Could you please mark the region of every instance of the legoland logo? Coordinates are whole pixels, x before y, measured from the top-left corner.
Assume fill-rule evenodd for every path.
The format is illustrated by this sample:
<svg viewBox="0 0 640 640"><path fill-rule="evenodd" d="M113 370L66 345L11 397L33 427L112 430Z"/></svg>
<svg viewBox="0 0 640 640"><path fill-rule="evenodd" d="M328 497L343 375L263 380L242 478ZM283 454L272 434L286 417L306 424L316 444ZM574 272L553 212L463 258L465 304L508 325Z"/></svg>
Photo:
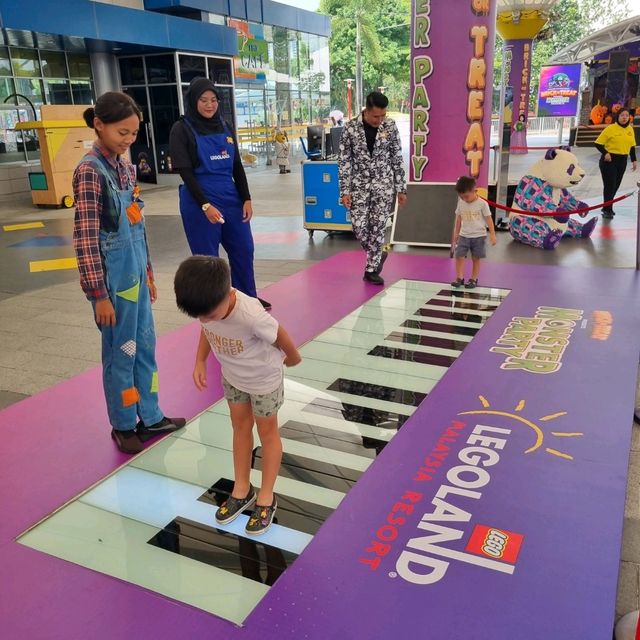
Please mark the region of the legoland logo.
<svg viewBox="0 0 640 640"><path fill-rule="evenodd" d="M549 430L546 424L567 416L566 411L545 414L538 418L525 417L526 401L521 399L512 411L494 409L484 396L479 396L482 409L459 412L458 416L481 416L506 418L514 423L511 429L491 424L475 424L468 433L469 424L459 419L451 420L414 474L413 481L391 507L384 521L358 561L376 571L387 555L393 557L394 542L414 511L422 514L412 537L404 543L404 549L395 557L394 568L387 576L418 585L431 585L440 581L452 565L464 563L512 575L525 537L522 533L495 526L473 523L472 506L482 499L485 487L491 482L513 433L523 427L534 436L533 443L522 451L526 455L541 451L565 461L573 461L573 456L556 446L546 446L549 438L556 438L563 442L585 435L576 431ZM445 476L439 487L429 490L429 484L439 475ZM456 549L448 544L461 545Z"/></svg>
<svg viewBox="0 0 640 640"><path fill-rule="evenodd" d="M230 158L230 156L226 149L224 149L217 155L212 155L210 156L210 160L214 161L215 160L226 160Z"/></svg>
<svg viewBox="0 0 640 640"><path fill-rule="evenodd" d="M446 543L462 541L473 514L468 510L470 497L475 502L482 499L484 488L491 482L491 473L500 461L512 430L485 424L476 424L467 439L464 447L458 451L456 459L446 473L446 481L441 484L431 501L430 509L424 512L417 526L419 536L410 538L395 562L395 570L388 573L391 578L400 578L415 585L430 585L439 582L446 574L451 564L462 562L502 573L513 574L515 565L505 561L504 556L507 549L513 558L514 545L509 548L508 539L510 532L475 524L473 531L475 538L470 538L464 550L452 548Z"/></svg>
<svg viewBox="0 0 640 640"><path fill-rule="evenodd" d="M476 525L473 530L465 550L471 553L491 558L516 565L518 555L524 538L522 534L483 525Z"/></svg>

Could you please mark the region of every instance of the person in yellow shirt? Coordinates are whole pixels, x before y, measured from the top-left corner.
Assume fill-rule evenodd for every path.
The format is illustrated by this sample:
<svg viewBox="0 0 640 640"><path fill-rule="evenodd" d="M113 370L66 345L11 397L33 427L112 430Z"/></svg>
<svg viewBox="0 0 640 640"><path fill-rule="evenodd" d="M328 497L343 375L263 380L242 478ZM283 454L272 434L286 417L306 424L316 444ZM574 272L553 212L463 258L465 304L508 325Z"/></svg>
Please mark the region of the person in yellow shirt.
<svg viewBox="0 0 640 640"><path fill-rule="evenodd" d="M621 109L617 115L616 122L606 127L600 134L594 143L601 155L599 166L603 182L603 199L605 203L613 200L620 185L627 166L627 155L631 158L633 172L637 167L635 134L629 109ZM605 204L602 209L602 218L611 220L615 214L611 204Z"/></svg>

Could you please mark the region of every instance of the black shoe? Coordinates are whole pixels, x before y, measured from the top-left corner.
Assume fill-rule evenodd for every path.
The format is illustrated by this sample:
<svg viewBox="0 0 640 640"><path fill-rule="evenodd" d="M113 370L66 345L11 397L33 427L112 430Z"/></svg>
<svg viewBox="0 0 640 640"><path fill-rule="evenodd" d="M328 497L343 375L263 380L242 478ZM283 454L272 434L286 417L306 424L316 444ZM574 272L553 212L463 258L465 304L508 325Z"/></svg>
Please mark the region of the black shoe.
<svg viewBox="0 0 640 640"><path fill-rule="evenodd" d="M183 418L170 418L164 417L161 421L147 427L141 420L136 426L136 432L141 442L146 442L155 436L164 435L178 430L182 428L186 425L186 420Z"/></svg>
<svg viewBox="0 0 640 640"><path fill-rule="evenodd" d="M285 173L289 174L287 173L291 173L291 170L287 169L286 168Z"/></svg>
<svg viewBox="0 0 640 640"><path fill-rule="evenodd" d="M259 301L262 305L265 310L271 310L272 306L271 303L260 298L258 298Z"/></svg>
<svg viewBox="0 0 640 640"><path fill-rule="evenodd" d="M613 210L607 209L603 209L602 211L602 215L603 219L613 219L613 218L615 214Z"/></svg>
<svg viewBox="0 0 640 640"><path fill-rule="evenodd" d="M478 280L476 279L469 279L465 285L464 285L466 289L474 289L476 288L478 284Z"/></svg>
<svg viewBox="0 0 640 640"><path fill-rule="evenodd" d="M268 506L262 506L256 505L249 519L245 528L246 533L253 535L258 535L267 531L273 521L274 516L277 508L277 501L275 495L274 496L272 504Z"/></svg>
<svg viewBox="0 0 640 640"><path fill-rule="evenodd" d="M249 509L254 505L257 496L252 486L250 485L249 491L246 497L242 499L231 496L220 506L216 512L215 517L216 521L220 524L229 524L234 520L244 511Z"/></svg>
<svg viewBox="0 0 640 640"><path fill-rule="evenodd" d="M365 271L364 273L363 280L372 284L379 285L384 285L384 280L378 273Z"/></svg>
<svg viewBox="0 0 640 640"><path fill-rule="evenodd" d="M111 436L120 451L127 454L137 454L144 450L143 444L135 430L118 430L112 429Z"/></svg>
<svg viewBox="0 0 640 640"><path fill-rule="evenodd" d="M459 288L463 286L464 286L464 278L457 278L457 279L450 283L451 287Z"/></svg>
<svg viewBox="0 0 640 640"><path fill-rule="evenodd" d="M382 272L384 264L388 256L389 252L385 251L383 251L381 257L380 262L377 268L374 273L378 274L379 276L381 272Z"/></svg>

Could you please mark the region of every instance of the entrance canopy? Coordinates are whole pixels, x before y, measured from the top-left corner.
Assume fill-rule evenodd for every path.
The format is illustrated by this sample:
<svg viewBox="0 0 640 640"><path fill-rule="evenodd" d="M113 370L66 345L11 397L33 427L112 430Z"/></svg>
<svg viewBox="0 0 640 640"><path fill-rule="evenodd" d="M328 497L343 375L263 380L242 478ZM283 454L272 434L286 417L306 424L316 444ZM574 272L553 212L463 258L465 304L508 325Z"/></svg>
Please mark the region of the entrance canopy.
<svg viewBox="0 0 640 640"><path fill-rule="evenodd" d="M66 0L60 3L44 3L39 0L0 0L0 24L2 28L85 39L88 43L92 43L92 50L112 52L130 52L139 51L141 47L149 49L197 51L202 53L232 56L238 54L236 30L225 26L157 13L86 0Z"/></svg>
<svg viewBox="0 0 640 640"><path fill-rule="evenodd" d="M600 30L559 51L549 62L556 63L584 62L605 51L640 40L640 15L638 15Z"/></svg>

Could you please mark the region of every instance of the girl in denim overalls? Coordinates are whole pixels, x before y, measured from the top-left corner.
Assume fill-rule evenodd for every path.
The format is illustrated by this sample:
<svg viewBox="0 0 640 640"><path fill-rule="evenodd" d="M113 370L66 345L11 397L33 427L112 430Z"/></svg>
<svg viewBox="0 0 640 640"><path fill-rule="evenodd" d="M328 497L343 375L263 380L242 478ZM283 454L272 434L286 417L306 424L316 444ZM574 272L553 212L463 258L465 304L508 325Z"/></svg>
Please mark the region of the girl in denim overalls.
<svg viewBox="0 0 640 640"><path fill-rule="evenodd" d="M94 108L87 109L83 114L87 125L96 130L98 140L76 168L73 179L76 208L73 238L83 291L92 304L96 322L102 334L103 384L113 440L122 452L134 454L142 451L144 442L155 435L166 433L185 426L183 418L166 418L158 406L158 376L155 355L155 333L151 307L157 295L150 263L143 214L143 205L135 179L135 169L123 156L136 139L141 119L140 109L128 95L117 92L107 92L99 98Z"/></svg>

